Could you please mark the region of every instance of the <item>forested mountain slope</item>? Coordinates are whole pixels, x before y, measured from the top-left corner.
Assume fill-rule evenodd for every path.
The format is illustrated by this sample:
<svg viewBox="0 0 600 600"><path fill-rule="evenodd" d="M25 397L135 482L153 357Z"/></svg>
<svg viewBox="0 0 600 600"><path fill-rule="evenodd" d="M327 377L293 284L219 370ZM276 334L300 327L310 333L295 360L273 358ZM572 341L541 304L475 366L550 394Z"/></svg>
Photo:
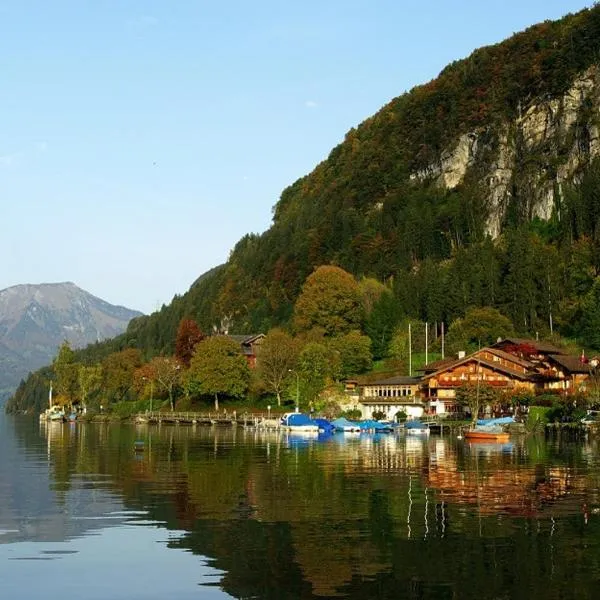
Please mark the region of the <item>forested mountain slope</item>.
<svg viewBox="0 0 600 600"><path fill-rule="evenodd" d="M146 356L172 351L178 324L183 317L193 317L206 333L225 319L234 333L258 332L289 323L295 301L307 276L319 265L335 264L358 277L372 277L389 286L405 318L451 323L471 307L493 306L511 319L518 333L541 336L558 331L599 349L600 248L600 5L556 21L540 23L499 44L476 50L471 56L448 65L434 80L399 96L350 132L313 171L285 189L273 211L273 224L263 235L249 234L237 243L227 263L200 277L188 291L155 314L133 320L124 335L86 350L88 360L127 347L139 347Z"/></svg>
<svg viewBox="0 0 600 600"><path fill-rule="evenodd" d="M498 45L477 49L470 57L447 66L438 78L395 99L355 129L310 173L284 190L274 210L273 226L261 235L247 235L235 247L227 264L201 281L159 314L135 322L127 333L132 343L158 347L171 341L178 321L184 315L194 316L207 331L224 316L231 316L236 332L258 331L287 321L304 279L319 265L333 262L357 276L371 276L393 285L406 313L422 320L452 321L470 305L490 305L501 309L522 330L532 333L548 325L552 311L557 324L571 322L577 301L592 288L597 268L600 201L596 194L598 171L593 162L599 153L600 97L600 5L557 21L538 24Z"/></svg>

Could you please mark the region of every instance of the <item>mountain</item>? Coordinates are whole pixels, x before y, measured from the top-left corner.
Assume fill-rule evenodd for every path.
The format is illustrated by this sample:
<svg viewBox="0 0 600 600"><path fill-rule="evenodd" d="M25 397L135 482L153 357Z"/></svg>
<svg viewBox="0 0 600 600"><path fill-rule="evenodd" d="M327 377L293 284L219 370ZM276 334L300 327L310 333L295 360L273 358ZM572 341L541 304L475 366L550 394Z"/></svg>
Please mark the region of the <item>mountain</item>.
<svg viewBox="0 0 600 600"><path fill-rule="evenodd" d="M112 305L79 288L71 282L62 283L13 286L0 291L0 399L8 396L28 373L52 362L59 346L66 339L74 349L119 335L124 331L131 320L143 313L118 306Z"/></svg>

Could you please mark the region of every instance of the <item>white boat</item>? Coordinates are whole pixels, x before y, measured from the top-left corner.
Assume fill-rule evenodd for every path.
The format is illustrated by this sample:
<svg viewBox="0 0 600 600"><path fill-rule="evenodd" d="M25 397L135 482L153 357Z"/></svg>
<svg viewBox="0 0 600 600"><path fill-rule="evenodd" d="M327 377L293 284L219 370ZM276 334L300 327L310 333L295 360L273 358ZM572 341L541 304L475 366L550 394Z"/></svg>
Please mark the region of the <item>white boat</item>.
<svg viewBox="0 0 600 600"><path fill-rule="evenodd" d="M53 404L53 399L52 394L53 390L52 383L50 383L49 394L49 408L45 410L45 412L40 414L40 420L43 421L61 422L65 420L65 413L62 407L56 404Z"/></svg>
<svg viewBox="0 0 600 600"><path fill-rule="evenodd" d="M430 429L427 424L415 419L408 421L404 424L404 429L408 435L430 435Z"/></svg>

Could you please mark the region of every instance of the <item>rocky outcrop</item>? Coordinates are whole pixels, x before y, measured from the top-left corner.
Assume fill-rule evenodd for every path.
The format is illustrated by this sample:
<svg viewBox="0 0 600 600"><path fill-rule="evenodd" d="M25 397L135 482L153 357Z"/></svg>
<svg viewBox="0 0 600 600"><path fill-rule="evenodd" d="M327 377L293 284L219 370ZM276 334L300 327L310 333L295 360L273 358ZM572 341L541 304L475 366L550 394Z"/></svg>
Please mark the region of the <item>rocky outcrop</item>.
<svg viewBox="0 0 600 600"><path fill-rule="evenodd" d="M517 118L495 130L473 131L462 134L454 145L441 153L439 161L412 175L413 179L432 179L438 184L451 190L464 182L473 168L477 166L477 178L487 191L489 214L486 231L494 237L498 236L508 206L514 201L519 203L519 208L530 218L548 219L554 210L557 198L564 183L576 180L585 166L600 153L600 70L596 64L577 78L565 94L558 98L537 99L522 107Z"/></svg>

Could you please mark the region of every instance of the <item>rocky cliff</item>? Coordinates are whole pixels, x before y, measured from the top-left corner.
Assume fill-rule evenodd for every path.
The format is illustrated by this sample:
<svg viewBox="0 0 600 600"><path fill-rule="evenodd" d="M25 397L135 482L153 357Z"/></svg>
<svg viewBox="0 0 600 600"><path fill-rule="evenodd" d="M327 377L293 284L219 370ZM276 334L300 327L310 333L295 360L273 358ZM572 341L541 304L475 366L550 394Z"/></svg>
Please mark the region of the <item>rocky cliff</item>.
<svg viewBox="0 0 600 600"><path fill-rule="evenodd" d="M519 209L529 220L536 217L546 220L560 207L563 184L577 181L584 168L600 153L600 68L594 64L577 78L562 97L534 101L520 106L518 117L512 121L463 133L453 145L442 152L438 160L412 175L412 179L433 179L442 187L453 189L462 183L477 169L476 178L486 191L488 204L487 232L495 238L500 234L504 218L511 202L518 203Z"/></svg>
<svg viewBox="0 0 600 600"><path fill-rule="evenodd" d="M60 344L66 339L74 349L113 337L123 332L132 318L140 316L140 312L112 305L69 283L12 286L0 291L0 400L13 392L20 380L30 372L51 362Z"/></svg>

